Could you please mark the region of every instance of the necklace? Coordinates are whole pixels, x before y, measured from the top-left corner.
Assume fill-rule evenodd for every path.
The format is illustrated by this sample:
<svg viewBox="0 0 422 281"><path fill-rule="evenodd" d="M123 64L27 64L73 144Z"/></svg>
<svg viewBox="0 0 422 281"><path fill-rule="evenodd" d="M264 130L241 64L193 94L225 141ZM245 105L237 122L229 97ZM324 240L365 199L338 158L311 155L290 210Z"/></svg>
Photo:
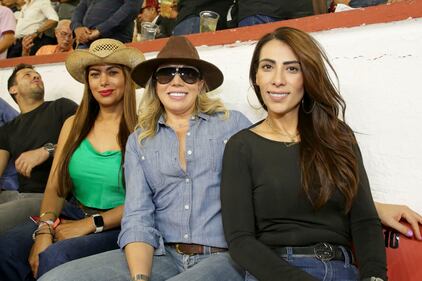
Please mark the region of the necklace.
<svg viewBox="0 0 422 281"><path fill-rule="evenodd" d="M292 135L287 132L288 131L283 128L285 127L282 127L283 131L280 130L273 125L269 118L266 118L266 122L272 131L273 131L285 137L287 137L290 139L289 142L281 142L287 147L289 147L294 145L298 142L297 140L298 135L299 137L299 133L297 130L296 133Z"/></svg>

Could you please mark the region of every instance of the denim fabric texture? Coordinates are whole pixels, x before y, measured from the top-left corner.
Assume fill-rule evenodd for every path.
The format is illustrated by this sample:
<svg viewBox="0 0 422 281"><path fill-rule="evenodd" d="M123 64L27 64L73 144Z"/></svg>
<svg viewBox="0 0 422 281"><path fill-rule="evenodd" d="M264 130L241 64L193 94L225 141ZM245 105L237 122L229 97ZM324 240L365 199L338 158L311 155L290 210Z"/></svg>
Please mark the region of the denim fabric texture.
<svg viewBox="0 0 422 281"><path fill-rule="evenodd" d="M78 259L83 257L118 248L116 243L119 229L112 230L80 237L59 241L51 245L43 252L39 256L39 261L38 276L42 276L46 272L59 265L75 259ZM33 243L32 234L37 227L37 225L28 219L28 222L14 228L0 236L0 274L1 280L34 280L28 261L28 257ZM78 207L72 204L66 202L61 215L62 216L73 219L80 219L85 217L85 213Z"/></svg>
<svg viewBox="0 0 422 281"><path fill-rule="evenodd" d="M343 252L345 257L344 261L339 260L323 261L313 257L305 257L300 255L296 255L292 254L292 247L286 247L288 254L281 256L283 259L292 265L299 268L308 273L317 279L323 281L355 281L359 280L359 273L357 268L351 262L345 248L341 246L340 247ZM255 277L248 272L246 272L245 281L258 281Z"/></svg>
<svg viewBox="0 0 422 281"><path fill-rule="evenodd" d="M150 281L163 281L167 280L172 281L222 281L226 280L235 281L244 281L244 271L236 265L230 257L229 252L224 252L211 254L205 250L204 254L191 256L179 254L173 248L166 246L164 255L154 256L151 276ZM129 281L131 280L129 271L124 253L120 249L107 252L72 261L55 268L41 277L38 281L95 281L100 280Z"/></svg>
<svg viewBox="0 0 422 281"><path fill-rule="evenodd" d="M176 25L173 31L173 35L186 35L190 34L199 33L200 29L199 27L200 23L200 17L198 16L192 16L185 19Z"/></svg>
<svg viewBox="0 0 422 281"><path fill-rule="evenodd" d="M18 180L17 173L14 166L13 159L10 159L8 164L1 177L0 178L0 189L9 190L18 190L19 185L18 184ZM5 101L0 97L0 127L6 123L14 119L14 118L20 114L14 109Z"/></svg>
<svg viewBox="0 0 422 281"><path fill-rule="evenodd" d="M260 24L268 23L273 22L280 21L281 19L273 17L262 15L256 15L254 16L249 16L241 20L238 25L239 27L250 26Z"/></svg>
<svg viewBox="0 0 422 281"><path fill-rule="evenodd" d="M235 111L230 111L229 117L224 120L222 114L207 115L201 113L191 118L185 144L186 156L186 173L179 164L179 150L178 139L174 130L165 124L162 116L158 122L158 128L155 136L147 139L140 145L138 141L139 130L131 134L127 142L125 160L126 197L124 215L122 221L122 227L118 243L121 248L132 242L145 242L156 248L155 255L165 254L164 243L190 243L223 248L227 248L222 225L220 195L220 180L224 147L226 142L233 134L250 125L249 121L242 113Z"/></svg>
<svg viewBox="0 0 422 281"><path fill-rule="evenodd" d="M352 0L349 2L349 6L354 8L365 7L378 5L387 3L387 0Z"/></svg>

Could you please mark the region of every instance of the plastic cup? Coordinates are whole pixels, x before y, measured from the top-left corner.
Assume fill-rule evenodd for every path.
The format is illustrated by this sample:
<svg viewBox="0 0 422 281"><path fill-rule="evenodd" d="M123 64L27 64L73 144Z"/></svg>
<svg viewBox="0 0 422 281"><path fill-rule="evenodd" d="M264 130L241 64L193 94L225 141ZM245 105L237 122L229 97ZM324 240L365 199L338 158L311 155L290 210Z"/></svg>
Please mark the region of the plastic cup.
<svg viewBox="0 0 422 281"><path fill-rule="evenodd" d="M218 22L219 16L219 14L213 11L201 11L200 14L200 32L212 32L216 31L216 27Z"/></svg>
<svg viewBox="0 0 422 281"><path fill-rule="evenodd" d="M159 26L155 24L150 22L143 22L141 25L141 34L142 40L151 40L155 39L155 37L158 31Z"/></svg>

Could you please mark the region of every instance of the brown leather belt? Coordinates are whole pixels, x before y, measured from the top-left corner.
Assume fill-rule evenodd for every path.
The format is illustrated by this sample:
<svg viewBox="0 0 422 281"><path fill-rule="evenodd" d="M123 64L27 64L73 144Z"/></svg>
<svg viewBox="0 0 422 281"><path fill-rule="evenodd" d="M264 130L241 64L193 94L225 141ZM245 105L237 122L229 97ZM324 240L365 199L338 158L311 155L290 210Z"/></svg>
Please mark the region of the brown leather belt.
<svg viewBox="0 0 422 281"><path fill-rule="evenodd" d="M203 254L207 252L203 251L208 247L210 253L224 252L228 250L225 248L212 247L208 246L201 245L195 244L174 243L169 243L165 245L167 245L176 249L176 250L179 254L192 255Z"/></svg>

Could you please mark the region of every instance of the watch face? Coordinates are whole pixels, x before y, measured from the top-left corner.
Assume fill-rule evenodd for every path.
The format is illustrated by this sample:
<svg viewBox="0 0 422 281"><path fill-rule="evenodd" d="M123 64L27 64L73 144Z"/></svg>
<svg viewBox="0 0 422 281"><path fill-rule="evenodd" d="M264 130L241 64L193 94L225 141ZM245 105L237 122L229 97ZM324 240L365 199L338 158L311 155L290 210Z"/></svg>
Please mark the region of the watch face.
<svg viewBox="0 0 422 281"><path fill-rule="evenodd" d="M95 226L98 227L103 227L104 225L103 217L100 215L94 215L93 217Z"/></svg>

